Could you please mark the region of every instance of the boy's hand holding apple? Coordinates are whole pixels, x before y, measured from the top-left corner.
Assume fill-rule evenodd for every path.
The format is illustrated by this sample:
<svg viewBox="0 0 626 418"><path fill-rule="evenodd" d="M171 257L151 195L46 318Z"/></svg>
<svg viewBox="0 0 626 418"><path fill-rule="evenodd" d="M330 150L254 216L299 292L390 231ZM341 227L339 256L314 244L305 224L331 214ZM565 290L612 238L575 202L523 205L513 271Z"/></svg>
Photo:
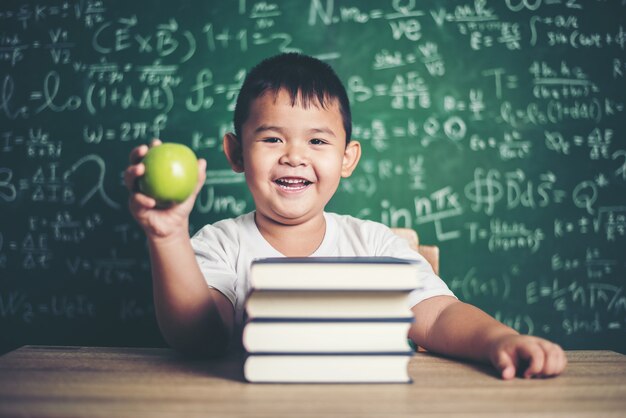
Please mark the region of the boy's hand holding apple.
<svg viewBox="0 0 626 418"><path fill-rule="evenodd" d="M184 145L171 143L164 144L159 140L153 140L150 146L142 145L133 149L130 154L130 164L124 174L124 181L131 194L129 200L129 207L133 216L142 227L149 238L165 238L178 234L188 234L188 219L196 197L204 183L206 176L206 161L202 159L197 159L191 150Z"/></svg>

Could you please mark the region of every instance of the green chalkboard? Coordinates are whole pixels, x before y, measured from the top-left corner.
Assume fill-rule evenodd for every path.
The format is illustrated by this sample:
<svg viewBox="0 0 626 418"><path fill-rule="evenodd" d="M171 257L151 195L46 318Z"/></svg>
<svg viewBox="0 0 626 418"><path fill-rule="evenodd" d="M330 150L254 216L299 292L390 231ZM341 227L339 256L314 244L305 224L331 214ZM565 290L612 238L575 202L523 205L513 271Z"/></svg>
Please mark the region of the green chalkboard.
<svg viewBox="0 0 626 418"><path fill-rule="evenodd" d="M233 105L246 71L261 59L285 51L300 51L330 62L345 83L353 106L354 138L362 141L364 154L355 175L344 181L328 209L419 231L422 242L441 247L441 276L458 296L521 331L550 338L569 348L605 348L626 351L626 7L619 1L478 0L472 1L357 0L257 1L111 1L89 0L9 1L0 6L0 350L26 344L162 345L153 313L148 256L143 235L130 216L122 176L130 149L155 137L187 144L208 161L207 181L191 215L192 228L254 210L242 176L231 172L220 149L222 135L231 129Z"/></svg>

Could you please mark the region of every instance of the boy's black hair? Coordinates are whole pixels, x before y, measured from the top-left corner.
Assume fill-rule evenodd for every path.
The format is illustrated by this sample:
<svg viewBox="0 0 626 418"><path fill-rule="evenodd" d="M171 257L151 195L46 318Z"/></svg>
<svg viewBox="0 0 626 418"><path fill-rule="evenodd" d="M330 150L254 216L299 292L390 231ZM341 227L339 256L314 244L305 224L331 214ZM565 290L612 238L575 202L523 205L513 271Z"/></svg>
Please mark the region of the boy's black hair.
<svg viewBox="0 0 626 418"><path fill-rule="evenodd" d="M346 137L346 144L350 141L352 128L350 106L346 91L340 79L329 65L315 58L297 53L284 53L263 60L249 72L245 79L237 99L234 115L235 134L241 142L242 126L249 115L251 102L266 92L273 92L276 96L281 88L288 92L294 107L300 100L301 104L305 109L312 105L321 107L326 109L332 101L336 99L341 113Z"/></svg>

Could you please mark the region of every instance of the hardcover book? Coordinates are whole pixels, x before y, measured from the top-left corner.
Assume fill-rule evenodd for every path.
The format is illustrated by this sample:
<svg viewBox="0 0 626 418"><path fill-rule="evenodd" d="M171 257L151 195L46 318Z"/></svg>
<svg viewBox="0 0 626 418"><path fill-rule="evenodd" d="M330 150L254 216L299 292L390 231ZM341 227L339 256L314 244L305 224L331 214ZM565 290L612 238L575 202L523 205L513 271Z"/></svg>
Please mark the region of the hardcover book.
<svg viewBox="0 0 626 418"><path fill-rule="evenodd" d="M403 355L390 355L382 354L380 355L249 355L244 364L244 375L249 382L266 383L410 383L411 379L408 373L408 363L411 356Z"/></svg>
<svg viewBox="0 0 626 418"><path fill-rule="evenodd" d="M306 257L302 258L272 258L256 260L251 264L250 277L252 289L246 301L247 322L243 331L243 346L249 354L244 365L244 376L249 382L316 383L332 382L337 383L399 383L410 382L407 367L412 352L407 339L413 316L408 304L408 294L419 286L419 269L416 261L387 257Z"/></svg>
<svg viewBox="0 0 626 418"><path fill-rule="evenodd" d="M243 334L243 346L250 353L374 353L384 352L389 353L406 354L412 350L406 341L411 322L407 320L372 321L352 321L330 320L321 322L297 321L253 321L246 324Z"/></svg>
<svg viewBox="0 0 626 418"><path fill-rule="evenodd" d="M361 291L341 290L335 291L303 290L261 290L252 292L247 299L246 308L246 314L249 319L263 318L286 319L330 319L337 318L360 319L403 319L412 318L412 313L408 306L407 290L395 291L381 290Z"/></svg>
<svg viewBox="0 0 626 418"><path fill-rule="evenodd" d="M418 284L418 272L417 261L390 257L286 257L284 258L266 258L253 261L250 273L252 288L259 290L305 290L414 290Z"/></svg>

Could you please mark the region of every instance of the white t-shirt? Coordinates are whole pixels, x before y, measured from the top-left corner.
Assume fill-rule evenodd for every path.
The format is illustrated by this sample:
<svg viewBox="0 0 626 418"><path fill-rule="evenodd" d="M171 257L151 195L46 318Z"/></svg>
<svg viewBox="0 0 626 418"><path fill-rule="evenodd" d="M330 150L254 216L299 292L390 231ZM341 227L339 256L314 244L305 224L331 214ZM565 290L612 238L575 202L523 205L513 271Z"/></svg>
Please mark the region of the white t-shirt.
<svg viewBox="0 0 626 418"><path fill-rule="evenodd" d="M254 220L254 211L236 218L222 220L204 227L193 236L191 240L199 266L208 285L223 293L233 304L235 311L235 320L237 328L241 327L244 317L244 303L250 289L249 273L251 264L254 259L269 257L285 257L265 240L258 229ZM338 256L389 256L420 261L418 265L421 272L421 288L411 293L409 297L409 308L423 300L438 295L454 295L444 282L434 273L429 263L417 252L411 249L407 241L397 236L386 226L376 222L358 219L351 216L325 212L326 232L321 244L311 256L317 257Z"/></svg>

